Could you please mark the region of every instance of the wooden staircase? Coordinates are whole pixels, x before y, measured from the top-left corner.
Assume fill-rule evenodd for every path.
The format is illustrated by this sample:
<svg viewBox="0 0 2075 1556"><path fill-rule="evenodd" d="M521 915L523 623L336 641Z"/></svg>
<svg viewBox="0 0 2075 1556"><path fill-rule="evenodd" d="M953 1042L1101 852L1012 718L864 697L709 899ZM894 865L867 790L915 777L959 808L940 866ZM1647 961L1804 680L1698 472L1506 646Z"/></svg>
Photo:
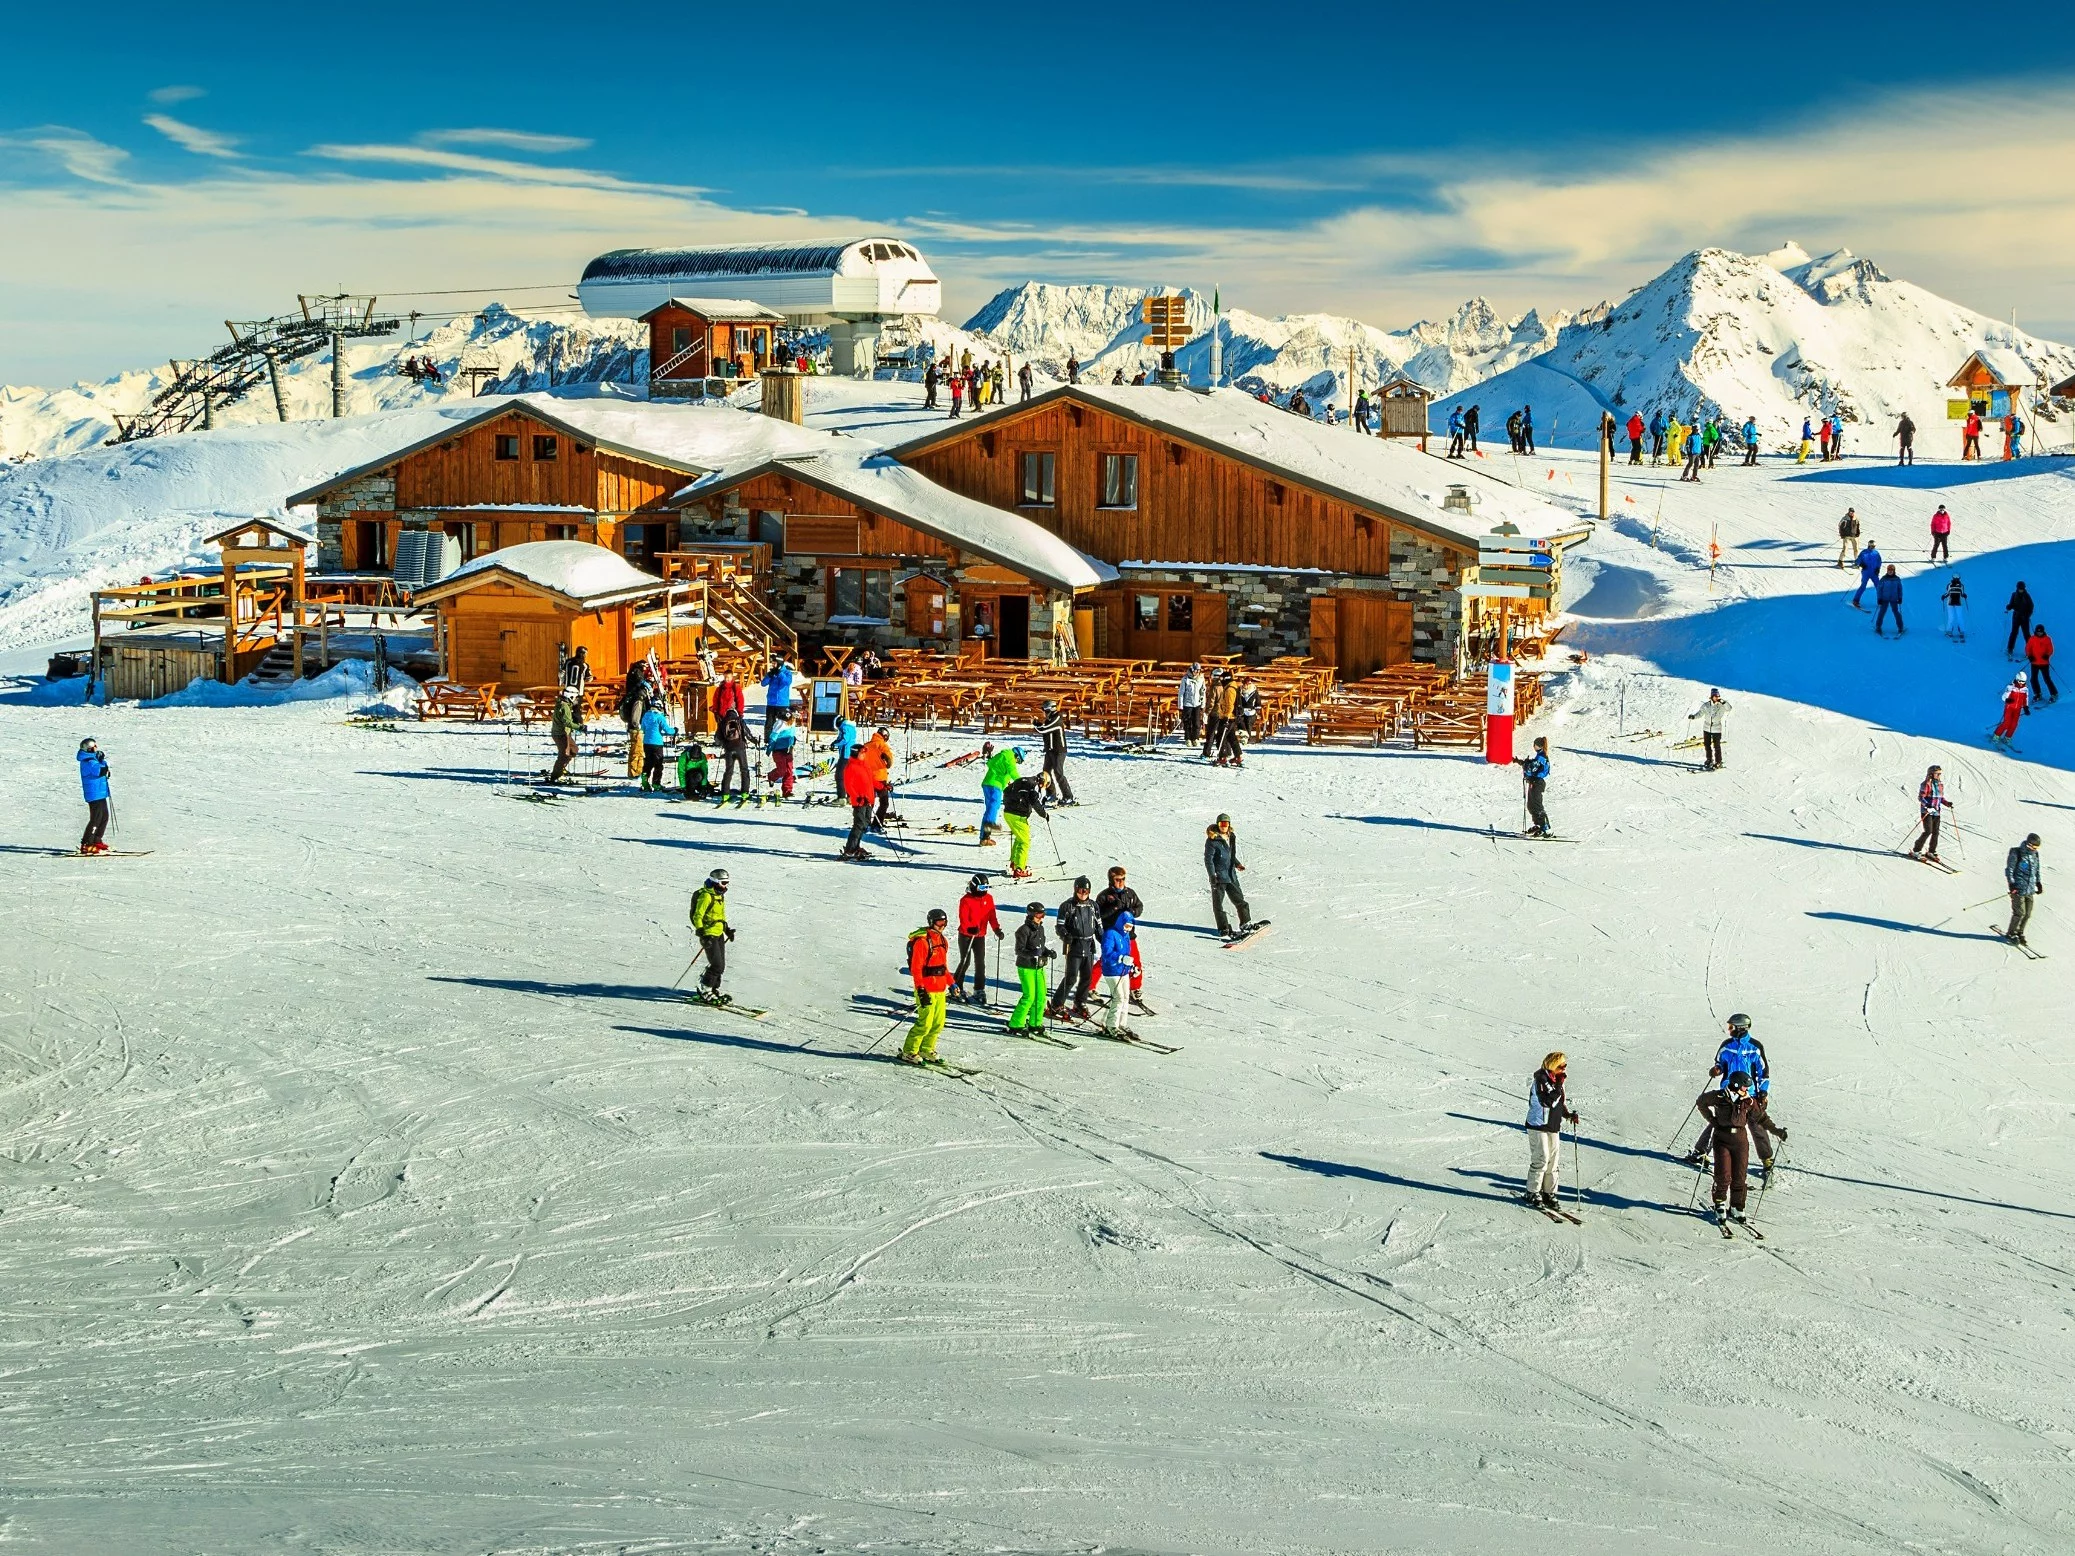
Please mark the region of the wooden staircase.
<svg viewBox="0 0 2075 1556"><path fill-rule="evenodd" d="M279 640L266 653L247 679L257 688L267 690L280 690L292 685L297 679L294 648L291 640Z"/></svg>
<svg viewBox="0 0 2075 1556"><path fill-rule="evenodd" d="M797 633L760 598L748 581L738 578L708 580L704 592L704 631L717 649L753 656L767 665L781 655L796 662L798 654Z"/></svg>

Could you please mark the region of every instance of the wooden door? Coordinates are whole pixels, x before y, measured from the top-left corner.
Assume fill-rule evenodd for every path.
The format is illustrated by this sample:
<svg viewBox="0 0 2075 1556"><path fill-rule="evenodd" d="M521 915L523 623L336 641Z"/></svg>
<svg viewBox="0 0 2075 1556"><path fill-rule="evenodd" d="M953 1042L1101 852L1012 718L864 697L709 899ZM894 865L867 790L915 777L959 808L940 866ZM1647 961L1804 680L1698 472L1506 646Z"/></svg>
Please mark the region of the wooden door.
<svg viewBox="0 0 2075 1556"><path fill-rule="evenodd" d="M500 628L500 673L496 678L503 689L512 690L553 684L557 681L558 662L557 649L561 636L558 622L512 621Z"/></svg>
<svg viewBox="0 0 2075 1556"><path fill-rule="evenodd" d="M1227 596L1222 593L1196 593L1193 602L1193 623L1187 655L1190 659L1199 659L1211 655L1221 655L1228 652Z"/></svg>
<svg viewBox="0 0 2075 1556"><path fill-rule="evenodd" d="M1349 593L1337 597L1337 663L1342 680L1357 680L1380 668L1410 662L1412 641L1412 604L1377 595Z"/></svg>
<svg viewBox="0 0 2075 1556"><path fill-rule="evenodd" d="M1318 665L1336 666L1340 664L1338 597L1326 593L1311 599L1309 655Z"/></svg>

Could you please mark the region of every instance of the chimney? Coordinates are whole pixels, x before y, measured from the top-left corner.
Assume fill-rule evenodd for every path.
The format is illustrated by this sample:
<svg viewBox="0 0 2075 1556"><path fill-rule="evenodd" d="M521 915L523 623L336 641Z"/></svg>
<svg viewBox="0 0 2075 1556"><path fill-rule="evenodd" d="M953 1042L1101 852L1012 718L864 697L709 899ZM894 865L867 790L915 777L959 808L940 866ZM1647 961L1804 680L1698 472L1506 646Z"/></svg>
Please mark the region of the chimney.
<svg viewBox="0 0 2075 1556"><path fill-rule="evenodd" d="M763 415L797 424L804 423L804 384L800 374L794 368L768 367L761 377L761 411Z"/></svg>

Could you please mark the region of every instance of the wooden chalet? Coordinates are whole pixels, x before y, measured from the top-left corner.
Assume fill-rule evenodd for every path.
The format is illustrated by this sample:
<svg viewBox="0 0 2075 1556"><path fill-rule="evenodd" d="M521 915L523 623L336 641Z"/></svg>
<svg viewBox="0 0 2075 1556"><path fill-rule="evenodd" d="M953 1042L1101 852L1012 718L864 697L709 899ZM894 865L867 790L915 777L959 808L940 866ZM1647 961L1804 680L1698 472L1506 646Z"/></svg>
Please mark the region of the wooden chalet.
<svg viewBox="0 0 2075 1556"><path fill-rule="evenodd" d="M1969 409L1986 420L2000 417L2014 409L2021 409L2024 394L2038 390L2042 376L2016 353L2004 349L1984 347L1971 352L1958 371L1948 381L1947 387L1957 392L1948 405L1948 417L1954 420L1964 420Z"/></svg>
<svg viewBox="0 0 2075 1556"><path fill-rule="evenodd" d="M452 680L508 695L556 685L561 659L584 647L594 676L617 677L652 648L666 660L697 648L697 624L674 616L669 599L685 587L642 572L618 554L586 540L526 541L479 557L415 596L415 602L438 609L441 670Z"/></svg>
<svg viewBox="0 0 2075 1556"><path fill-rule="evenodd" d="M742 299L673 298L639 316L648 327L650 339L650 398L695 398L728 391L728 381L754 378L772 361L784 315L760 304Z"/></svg>
<svg viewBox="0 0 2075 1556"><path fill-rule="evenodd" d="M722 474L687 493L682 502L719 512L710 522L746 531L772 548L771 607L803 636L883 647L936 647L985 642L986 652L1007 658L1049 658L1066 653L1076 605L1120 576L1029 517L960 495L847 438L818 455L767 460Z"/></svg>
<svg viewBox="0 0 2075 1556"><path fill-rule="evenodd" d="M1431 460L1409 446L1311 422L1230 390L1073 384L971 422L953 421L887 451L939 487L1025 519L1116 569L1121 578L1076 602L1091 613L1084 654L1170 660L1238 653L1253 662L1294 654L1336 666L1348 680L1412 660L1452 666L1462 661L1470 627L1458 589L1476 563L1477 537L1507 519L1528 534L1577 537L1576 519L1505 485Z"/></svg>

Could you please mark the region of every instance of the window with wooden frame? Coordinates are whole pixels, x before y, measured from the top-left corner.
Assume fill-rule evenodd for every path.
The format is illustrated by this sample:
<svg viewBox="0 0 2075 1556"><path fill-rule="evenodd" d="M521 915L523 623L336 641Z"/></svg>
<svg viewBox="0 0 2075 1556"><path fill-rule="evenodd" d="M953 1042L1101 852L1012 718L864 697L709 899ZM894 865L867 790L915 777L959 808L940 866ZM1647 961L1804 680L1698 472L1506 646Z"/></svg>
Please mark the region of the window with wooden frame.
<svg viewBox="0 0 2075 1556"><path fill-rule="evenodd" d="M1134 598L1134 630L1141 632L1155 632L1159 630L1161 597L1156 594L1136 594Z"/></svg>
<svg viewBox="0 0 2075 1556"><path fill-rule="evenodd" d="M1019 507L1053 507L1056 502L1056 453L1049 451L1027 451L1020 455L1020 488Z"/></svg>
<svg viewBox="0 0 2075 1556"><path fill-rule="evenodd" d="M494 456L497 461L516 461L519 457L520 438L515 434L497 434L495 438Z"/></svg>
<svg viewBox="0 0 2075 1556"><path fill-rule="evenodd" d="M1138 505L1138 456L1134 454L1108 453L1100 455L1100 493L1098 506L1107 509L1135 509Z"/></svg>
<svg viewBox="0 0 2075 1556"><path fill-rule="evenodd" d="M477 527L473 522L457 521L447 521L444 527L444 533L457 539L460 561L464 563L473 559L477 554L476 543Z"/></svg>
<svg viewBox="0 0 2075 1556"><path fill-rule="evenodd" d="M571 524L549 524L544 527L545 538L551 540L575 540L579 538L578 526Z"/></svg>
<svg viewBox="0 0 2075 1556"><path fill-rule="evenodd" d="M828 569L828 615L832 622L840 618L885 622L891 619L891 593L893 574L890 567L882 568L843 567Z"/></svg>
<svg viewBox="0 0 2075 1556"><path fill-rule="evenodd" d="M689 349L693 342L693 331L688 327L674 327L672 331L672 345L673 353L682 353Z"/></svg>
<svg viewBox="0 0 2075 1556"><path fill-rule="evenodd" d="M532 439L532 456L535 461L552 462L558 458L558 438L553 435L534 435Z"/></svg>

